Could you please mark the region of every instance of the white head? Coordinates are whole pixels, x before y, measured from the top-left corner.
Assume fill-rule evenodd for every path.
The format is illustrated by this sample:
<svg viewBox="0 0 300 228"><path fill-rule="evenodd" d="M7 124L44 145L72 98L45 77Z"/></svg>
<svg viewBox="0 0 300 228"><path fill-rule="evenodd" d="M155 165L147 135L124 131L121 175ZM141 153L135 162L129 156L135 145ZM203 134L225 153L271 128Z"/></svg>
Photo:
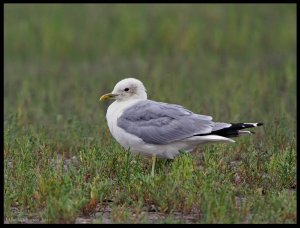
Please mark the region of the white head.
<svg viewBox="0 0 300 228"><path fill-rule="evenodd" d="M117 100L118 101L122 101L132 99L143 99L143 100L147 99L147 95L146 90L143 84L140 80L133 78L127 78L118 82L115 86L112 92L108 94L106 94L100 97L100 100L105 100L113 98Z"/></svg>

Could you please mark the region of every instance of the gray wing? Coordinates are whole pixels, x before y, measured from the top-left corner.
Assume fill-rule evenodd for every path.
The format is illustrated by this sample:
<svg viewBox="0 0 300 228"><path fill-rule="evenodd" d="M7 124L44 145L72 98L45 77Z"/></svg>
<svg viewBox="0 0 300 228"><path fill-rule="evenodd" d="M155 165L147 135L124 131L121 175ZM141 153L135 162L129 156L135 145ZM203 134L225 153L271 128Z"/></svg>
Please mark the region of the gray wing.
<svg viewBox="0 0 300 228"><path fill-rule="evenodd" d="M199 115L192 112L179 105L169 104L149 100L139 102L125 110L122 115L118 118L117 125L126 131L143 139L144 142L152 144L166 144L187 138L197 134L209 134L215 126L214 122L211 121L212 117L203 115Z"/></svg>

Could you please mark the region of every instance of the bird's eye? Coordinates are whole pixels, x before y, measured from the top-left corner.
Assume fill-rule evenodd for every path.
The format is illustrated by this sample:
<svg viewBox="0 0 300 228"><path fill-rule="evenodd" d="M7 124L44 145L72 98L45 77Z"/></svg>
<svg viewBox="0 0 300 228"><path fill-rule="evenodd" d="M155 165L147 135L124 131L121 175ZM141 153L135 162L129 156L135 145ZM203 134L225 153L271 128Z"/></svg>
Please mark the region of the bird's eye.
<svg viewBox="0 0 300 228"><path fill-rule="evenodd" d="M129 88L125 88L124 91L129 91Z"/></svg>

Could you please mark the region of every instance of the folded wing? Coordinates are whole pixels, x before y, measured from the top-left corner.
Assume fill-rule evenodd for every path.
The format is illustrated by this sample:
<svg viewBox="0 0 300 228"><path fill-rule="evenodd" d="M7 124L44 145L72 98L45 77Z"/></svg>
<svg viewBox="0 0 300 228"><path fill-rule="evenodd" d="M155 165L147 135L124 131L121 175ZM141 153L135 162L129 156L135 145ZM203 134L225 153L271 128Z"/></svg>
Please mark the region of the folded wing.
<svg viewBox="0 0 300 228"><path fill-rule="evenodd" d="M216 127L215 123L212 121L212 117L203 115L199 115L192 112L179 105L170 104L152 101L150 100L145 100L139 102L125 110L122 115L118 118L117 125L126 131L142 139L144 142L152 144L168 144L172 142L185 139L197 135L208 134L212 132L214 127ZM224 125L218 127L218 128L230 125L224 123Z"/></svg>

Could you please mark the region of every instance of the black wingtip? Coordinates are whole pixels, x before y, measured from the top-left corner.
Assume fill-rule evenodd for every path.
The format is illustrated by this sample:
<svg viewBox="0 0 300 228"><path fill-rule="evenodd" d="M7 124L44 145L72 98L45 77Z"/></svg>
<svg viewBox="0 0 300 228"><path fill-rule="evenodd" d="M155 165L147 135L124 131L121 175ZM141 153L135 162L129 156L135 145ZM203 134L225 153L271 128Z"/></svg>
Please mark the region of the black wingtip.
<svg viewBox="0 0 300 228"><path fill-rule="evenodd" d="M262 123L257 123L257 126L262 126L264 124Z"/></svg>

